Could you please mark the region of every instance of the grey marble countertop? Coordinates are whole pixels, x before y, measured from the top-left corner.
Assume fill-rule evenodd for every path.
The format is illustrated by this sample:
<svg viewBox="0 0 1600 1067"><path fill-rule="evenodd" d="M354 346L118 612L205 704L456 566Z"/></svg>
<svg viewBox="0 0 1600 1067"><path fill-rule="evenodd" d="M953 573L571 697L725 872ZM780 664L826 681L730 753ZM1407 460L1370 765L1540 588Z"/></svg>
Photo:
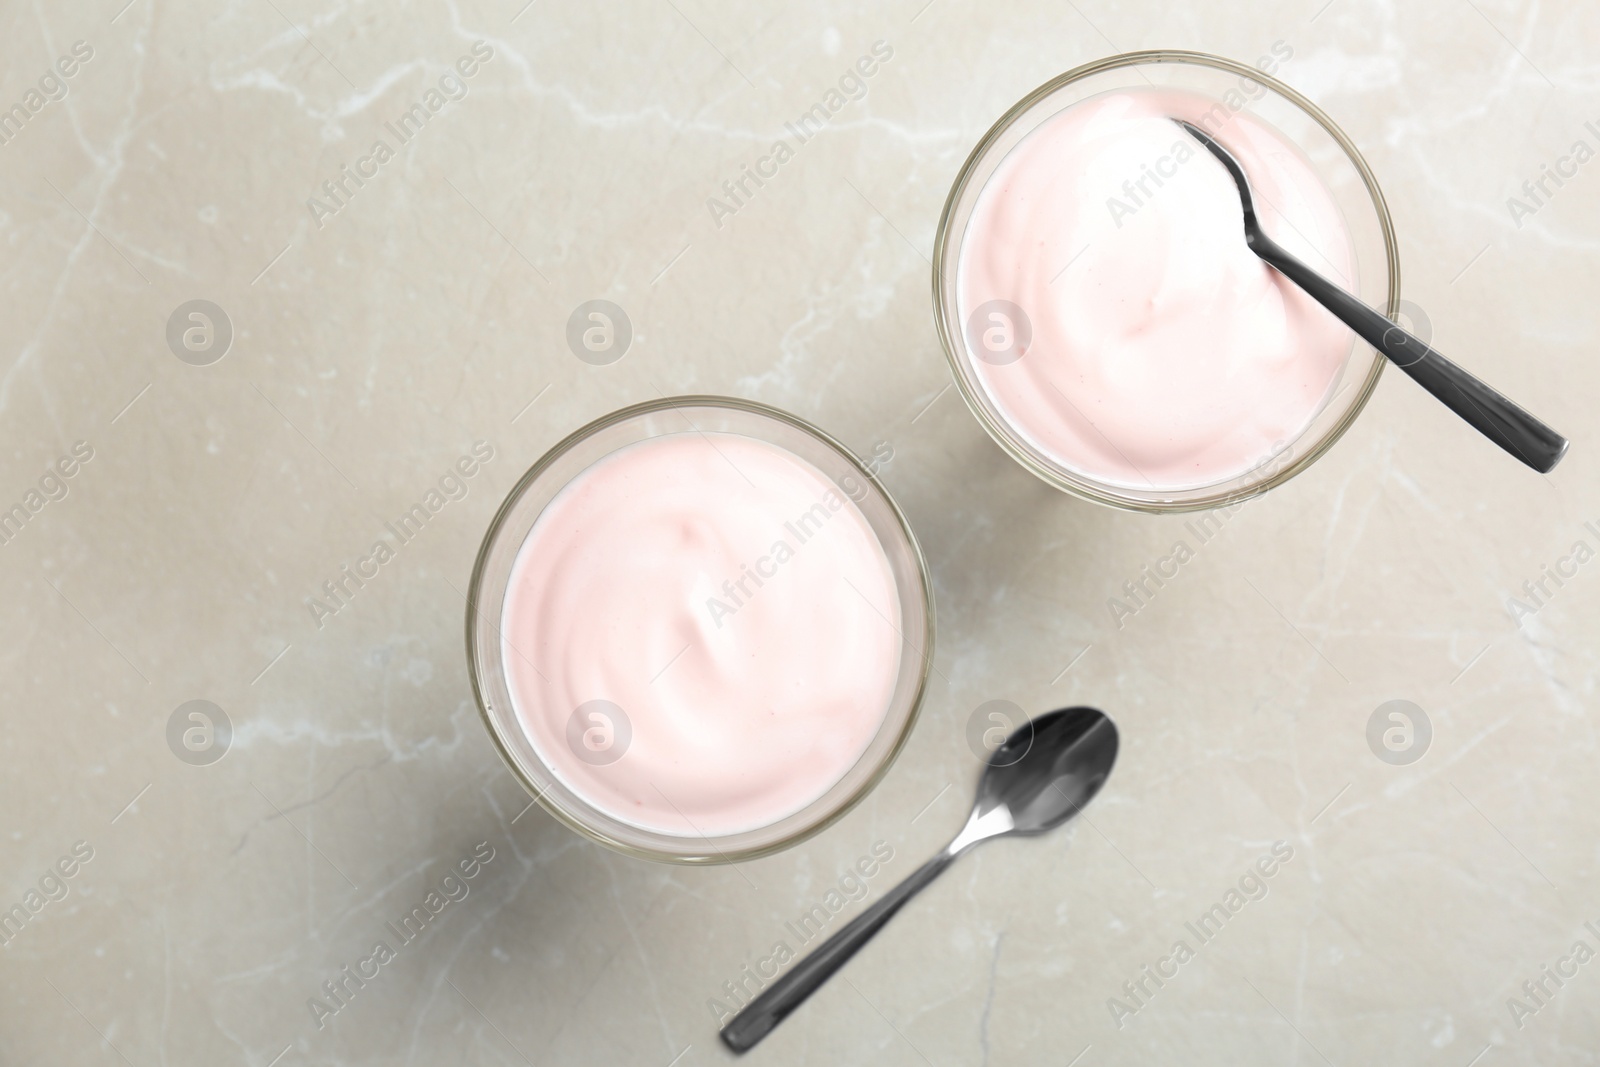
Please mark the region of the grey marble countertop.
<svg viewBox="0 0 1600 1067"><path fill-rule="evenodd" d="M751 1064L1552 1064L1600 1060L1600 792L1595 725L1600 475L1594 456L1600 165L1599 9L1575 0L1193 4L900 2L877 6L636 0L615 5L485 0L425 3L102 1L0 6L1 106L0 223L6 312L0 323L0 506L28 516L0 545L0 664L6 721L0 789L0 1062L7 1064L628 1064L687 1067L731 1061L714 1037L720 1009L814 906L864 894L848 870L876 850L875 897L957 829L978 769L965 724L984 701L1105 707L1121 725L1122 760L1088 817L1045 839L990 844L964 859L751 1056ZM930 319L928 262L940 207L965 154L1004 108L1047 77L1116 50L1185 46L1252 61L1278 43L1292 53L1279 74L1329 111L1365 151L1395 213L1408 298L1427 311L1435 344L1574 437L1572 455L1548 478L1522 470L1396 373L1334 450L1293 482L1234 512L1132 617L1114 618L1107 601L1190 534L1182 519L1120 513L1064 497L1023 471L988 439L955 392ZM531 807L482 729L464 666L463 596L482 531L518 475L567 432L614 407L681 391L734 393L787 408L872 453L929 555L941 622L932 688L910 745L869 800L821 836L773 858L710 870L653 865L606 852ZM480 440L495 455L394 559L329 613L307 606ZM881 40L893 53L751 196L723 192ZM565 336L573 309L597 298L623 307L634 333L624 359L599 367L575 358ZM1396 699L1424 712L1419 761L1386 763L1367 739L1374 711ZM474 876L409 940L388 932L465 861ZM1195 938L1190 923L1242 896L1222 929Z"/></svg>

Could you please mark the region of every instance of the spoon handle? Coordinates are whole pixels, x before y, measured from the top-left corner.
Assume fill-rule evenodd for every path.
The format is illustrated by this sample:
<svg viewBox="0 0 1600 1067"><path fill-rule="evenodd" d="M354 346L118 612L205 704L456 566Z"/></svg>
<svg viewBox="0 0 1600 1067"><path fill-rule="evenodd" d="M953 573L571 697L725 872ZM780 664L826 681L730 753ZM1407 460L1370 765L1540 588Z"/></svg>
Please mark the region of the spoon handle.
<svg viewBox="0 0 1600 1067"><path fill-rule="evenodd" d="M753 1047L814 992L876 934L905 903L944 870L958 853L946 849L923 865L779 978L739 1012L719 1033L727 1048L741 1053Z"/></svg>
<svg viewBox="0 0 1600 1067"><path fill-rule="evenodd" d="M1398 325L1301 262L1261 233L1249 242L1258 256L1284 274L1470 425L1507 452L1541 474L1550 472L1564 455L1569 443L1562 435Z"/></svg>

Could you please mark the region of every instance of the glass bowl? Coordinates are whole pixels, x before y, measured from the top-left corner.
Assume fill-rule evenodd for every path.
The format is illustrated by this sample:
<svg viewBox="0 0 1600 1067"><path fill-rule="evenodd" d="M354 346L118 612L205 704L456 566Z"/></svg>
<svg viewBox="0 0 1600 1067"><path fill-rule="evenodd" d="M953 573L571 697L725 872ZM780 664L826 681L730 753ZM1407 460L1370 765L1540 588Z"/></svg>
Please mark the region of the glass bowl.
<svg viewBox="0 0 1600 1067"><path fill-rule="evenodd" d="M824 829L860 801L885 774L909 736L921 704L931 664L934 624L933 593L925 561L905 518L873 473L841 443L800 418L756 402L720 396L681 396L642 403L613 412L572 433L537 461L512 489L489 526L477 558L468 593L466 645L473 690L491 738L514 775L551 815L580 833L625 854L666 862L705 864L734 862L780 851ZM719 836L680 836L638 827L591 804L567 786L540 755L519 720L508 688L500 626L513 562L541 512L570 481L600 459L630 444L666 435L719 431L740 434L780 447L814 466L859 508L884 550L896 587L901 614L899 671L884 719L861 757L833 786L806 807L772 824Z"/></svg>
<svg viewBox="0 0 1600 1067"><path fill-rule="evenodd" d="M1065 108L1106 91L1151 87L1193 91L1219 101L1244 100L1242 108L1276 129L1308 159L1333 196L1351 237L1360 298L1395 317L1399 306L1399 258L1391 219L1376 178L1352 142L1321 109L1290 87L1251 66L1205 53L1154 49L1113 56L1078 67L1042 85L1011 107L980 140L959 172L943 210L935 242L933 289L936 325L958 387L971 411L1000 447L1038 477L1057 488L1098 503L1125 509L1158 513L1209 509L1258 495L1303 471L1337 441L1364 407L1378 381L1386 360L1369 346L1352 341L1352 351L1326 402L1296 439L1286 443L1284 450L1243 474L1221 482L1193 488L1138 488L1104 483L1063 465L1020 434L990 398L976 371L960 318L957 273L965 231L985 184L1009 152L1033 130Z"/></svg>

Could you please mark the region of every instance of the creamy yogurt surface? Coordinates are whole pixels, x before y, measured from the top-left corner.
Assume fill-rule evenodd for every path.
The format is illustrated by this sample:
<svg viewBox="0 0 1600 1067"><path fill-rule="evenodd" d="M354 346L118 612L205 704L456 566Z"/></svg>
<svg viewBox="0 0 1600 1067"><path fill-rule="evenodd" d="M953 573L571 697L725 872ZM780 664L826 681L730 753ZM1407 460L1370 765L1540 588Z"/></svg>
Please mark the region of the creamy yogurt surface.
<svg viewBox="0 0 1600 1067"><path fill-rule="evenodd" d="M1221 164L1169 118L1180 117L1204 128L1239 160L1252 184L1258 217L1273 239L1320 272L1353 290L1356 286L1354 248L1335 200L1309 162L1273 128L1247 111L1233 112L1215 100L1185 91L1149 89L1106 93L1065 108L1032 131L1008 153L982 189L960 244L957 266L958 308L977 379L999 412L1021 437L1059 465L1111 486L1178 490L1212 485L1245 474L1291 444L1333 394L1354 343L1349 329L1247 249L1237 188Z"/></svg>
<svg viewBox="0 0 1600 1067"><path fill-rule="evenodd" d="M580 473L542 510L514 561L501 621L507 679L519 721L550 770L580 797L619 820L656 832L687 837L716 837L770 825L816 801L858 761L884 720L894 691L901 656L899 598L889 561L869 522L849 496L811 464L778 446L737 433L685 433L649 439L612 452Z"/></svg>

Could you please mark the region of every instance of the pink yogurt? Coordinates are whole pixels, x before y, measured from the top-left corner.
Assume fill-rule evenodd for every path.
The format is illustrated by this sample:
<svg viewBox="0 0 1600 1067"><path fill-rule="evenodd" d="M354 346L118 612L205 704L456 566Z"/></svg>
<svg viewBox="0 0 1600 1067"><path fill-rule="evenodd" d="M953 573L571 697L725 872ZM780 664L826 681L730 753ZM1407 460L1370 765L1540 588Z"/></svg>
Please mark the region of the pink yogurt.
<svg viewBox="0 0 1600 1067"><path fill-rule="evenodd" d="M574 478L541 512L515 559L501 621L509 689L519 718L539 756L565 785L593 806L631 825L674 836L717 837L773 824L816 801L858 761L885 718L900 666L900 612L895 579L882 546L859 508L814 466L777 446L741 434L677 433L633 444L602 458Z"/></svg>
<svg viewBox="0 0 1600 1067"><path fill-rule="evenodd" d="M1246 247L1237 190L1222 165L1167 117L1200 124L1237 157L1250 179L1263 228L1290 252L1350 289L1355 287L1354 249L1336 202L1308 161L1274 129L1252 115L1186 91L1143 89L1106 93L1073 105L1048 119L1013 148L985 184L966 229L957 259L959 308L980 386L1016 432L1055 463L1106 485L1160 490L1205 487L1243 475L1292 442L1330 399L1352 348L1351 332Z"/></svg>

